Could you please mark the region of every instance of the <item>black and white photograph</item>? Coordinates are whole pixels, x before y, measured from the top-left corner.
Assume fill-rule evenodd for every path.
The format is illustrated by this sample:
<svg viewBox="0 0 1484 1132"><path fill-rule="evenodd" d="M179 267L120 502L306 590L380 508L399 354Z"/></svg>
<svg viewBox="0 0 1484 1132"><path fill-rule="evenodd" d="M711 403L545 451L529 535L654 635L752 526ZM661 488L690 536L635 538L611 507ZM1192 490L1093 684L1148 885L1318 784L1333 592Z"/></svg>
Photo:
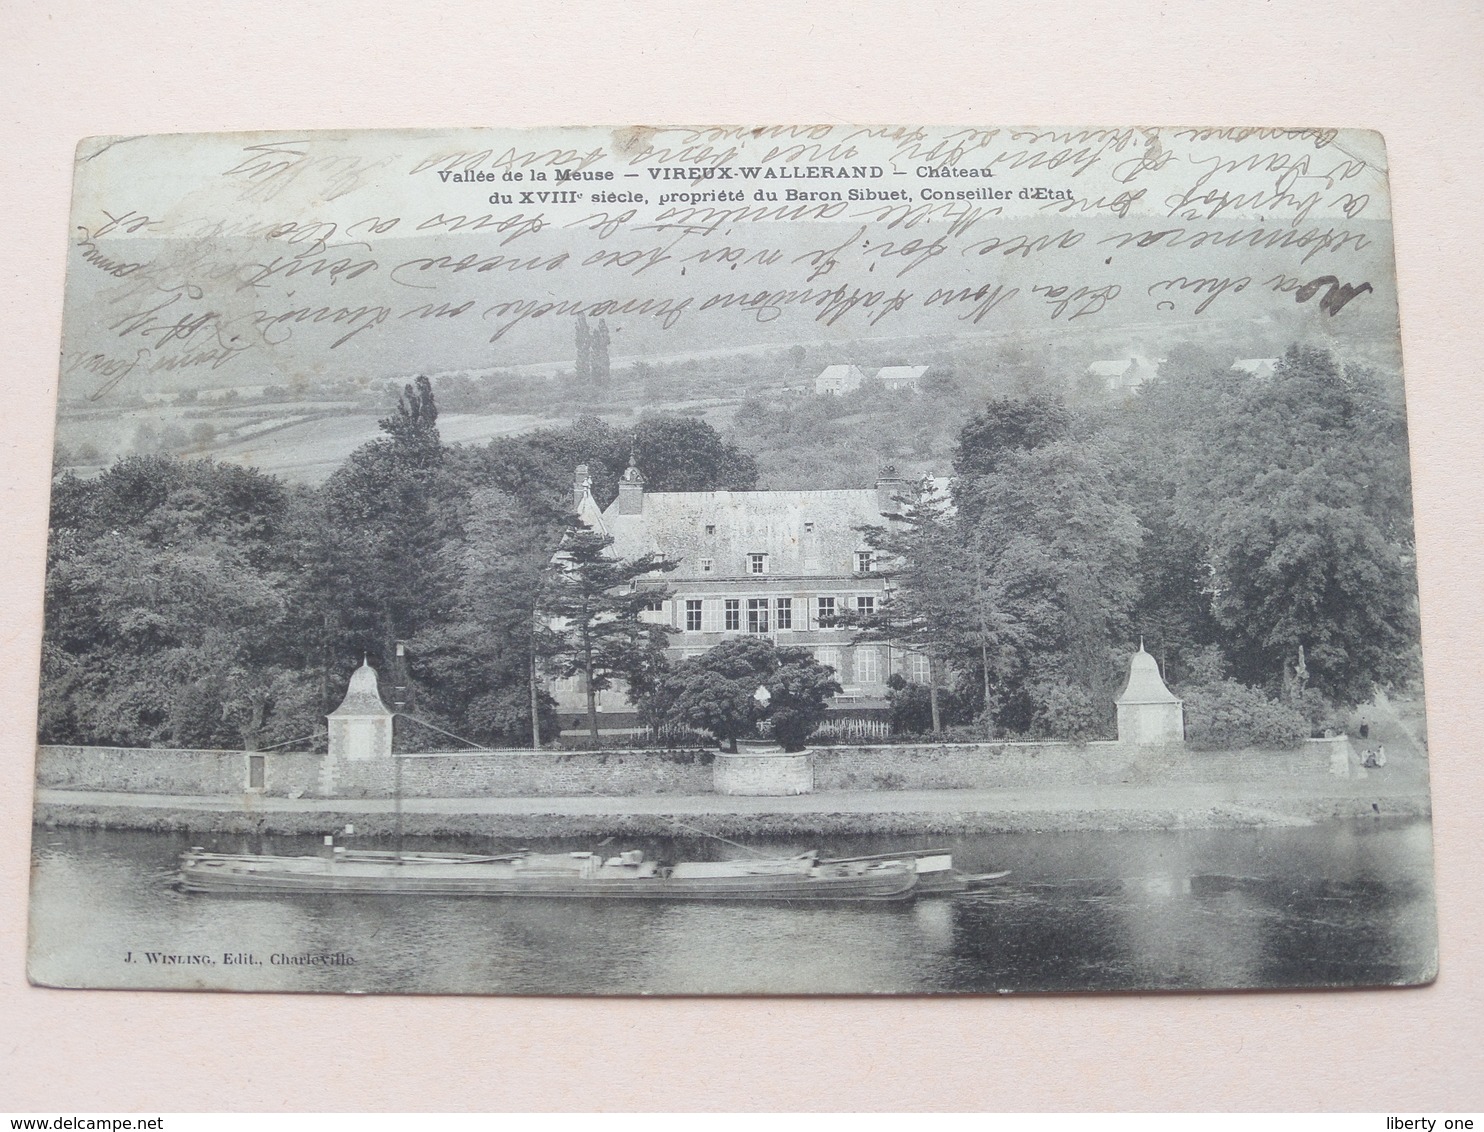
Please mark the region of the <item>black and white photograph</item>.
<svg viewBox="0 0 1484 1132"><path fill-rule="evenodd" d="M28 975L46 987L503 995L871 995L1419 986L1438 976L1428 752L1409 449L1385 142L1371 131L1302 128L847 126L843 124L156 135L88 138L77 149L62 338L40 677Z"/></svg>

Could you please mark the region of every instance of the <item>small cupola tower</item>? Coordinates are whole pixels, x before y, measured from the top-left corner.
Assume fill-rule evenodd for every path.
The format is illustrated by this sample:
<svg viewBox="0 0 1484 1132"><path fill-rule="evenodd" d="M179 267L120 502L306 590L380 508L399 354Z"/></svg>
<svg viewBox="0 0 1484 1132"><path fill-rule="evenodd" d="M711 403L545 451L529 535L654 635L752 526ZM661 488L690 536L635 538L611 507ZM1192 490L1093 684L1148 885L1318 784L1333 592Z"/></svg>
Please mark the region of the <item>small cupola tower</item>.
<svg viewBox="0 0 1484 1132"><path fill-rule="evenodd" d="M1155 658L1144 650L1142 639L1139 649L1131 658L1128 682L1116 701L1118 736L1120 743L1139 745L1159 745L1184 742L1183 702L1168 689L1162 678Z"/></svg>
<svg viewBox="0 0 1484 1132"><path fill-rule="evenodd" d="M351 676L346 695L341 705L328 715L329 757L357 761L392 757L392 713L380 698L377 673L363 657L363 663Z"/></svg>
<svg viewBox="0 0 1484 1132"><path fill-rule="evenodd" d="M631 453L630 463L620 480L618 492L616 513L620 515L637 515L642 514L645 485L645 480L636 463L635 455Z"/></svg>

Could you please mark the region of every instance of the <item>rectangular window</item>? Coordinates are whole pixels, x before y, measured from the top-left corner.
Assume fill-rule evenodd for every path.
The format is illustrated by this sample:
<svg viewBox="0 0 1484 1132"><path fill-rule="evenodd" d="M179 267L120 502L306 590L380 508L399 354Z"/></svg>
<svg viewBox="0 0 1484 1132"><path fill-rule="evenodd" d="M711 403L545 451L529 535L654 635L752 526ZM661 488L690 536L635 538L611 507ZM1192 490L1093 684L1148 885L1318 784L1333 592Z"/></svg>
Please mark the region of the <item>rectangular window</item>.
<svg viewBox="0 0 1484 1132"><path fill-rule="evenodd" d="M664 604L663 599L659 598L650 598L646 600L643 608L645 612L663 612Z"/></svg>
<svg viewBox="0 0 1484 1132"><path fill-rule="evenodd" d="M725 599L725 631L736 631L740 629L740 599Z"/></svg>
<svg viewBox="0 0 1484 1132"><path fill-rule="evenodd" d="M859 616L866 617L873 616L875 611L875 597L867 595L856 596L856 611Z"/></svg>
<svg viewBox="0 0 1484 1132"><path fill-rule="evenodd" d="M840 665L840 654L838 648L829 647L816 649L816 658L819 664L830 668L838 672Z"/></svg>
<svg viewBox="0 0 1484 1132"><path fill-rule="evenodd" d="M804 530L806 534L810 534L814 533L815 525L813 521L806 521L804 524Z"/></svg>
<svg viewBox="0 0 1484 1132"><path fill-rule="evenodd" d="M705 524L705 534L709 536L716 534L716 528L714 524Z"/></svg>
<svg viewBox="0 0 1484 1132"><path fill-rule="evenodd" d="M686 631L697 632L702 630L703 618L703 604L701 600L695 599L687 599L685 603L686 617L685 627Z"/></svg>
<svg viewBox="0 0 1484 1132"><path fill-rule="evenodd" d="M822 628L827 628L834 624L836 617L836 599L832 596L822 596L817 599L818 613L817 617L818 625Z"/></svg>
<svg viewBox="0 0 1484 1132"><path fill-rule="evenodd" d="M780 630L788 630L792 628L792 599L784 597L776 599L775 620L776 628Z"/></svg>
<svg viewBox="0 0 1484 1132"><path fill-rule="evenodd" d="M758 599L748 599L747 618L747 629L749 633L766 634L770 631L769 626L769 601L765 598Z"/></svg>
<svg viewBox="0 0 1484 1132"><path fill-rule="evenodd" d="M248 755L248 789L263 789L265 785L265 757L261 755Z"/></svg>
<svg viewBox="0 0 1484 1132"><path fill-rule="evenodd" d="M862 685L869 684L873 685L881 683L880 660L879 650L873 647L860 647L855 650L854 662L855 672L855 682Z"/></svg>
<svg viewBox="0 0 1484 1132"><path fill-rule="evenodd" d="M700 566L702 574L711 574L714 569L714 559L707 557L700 558Z"/></svg>
<svg viewBox="0 0 1484 1132"><path fill-rule="evenodd" d="M855 556L856 560L856 573L868 573L874 571L874 562L873 553L869 550L865 551L857 551Z"/></svg>
<svg viewBox="0 0 1484 1132"><path fill-rule="evenodd" d="M921 685L928 685L930 678L930 660L926 655L919 653L909 653L906 658L906 675L909 682Z"/></svg>
<svg viewBox="0 0 1484 1132"><path fill-rule="evenodd" d="M766 573L767 558L766 554L758 553L753 553L748 555L748 571L752 574L762 574Z"/></svg>

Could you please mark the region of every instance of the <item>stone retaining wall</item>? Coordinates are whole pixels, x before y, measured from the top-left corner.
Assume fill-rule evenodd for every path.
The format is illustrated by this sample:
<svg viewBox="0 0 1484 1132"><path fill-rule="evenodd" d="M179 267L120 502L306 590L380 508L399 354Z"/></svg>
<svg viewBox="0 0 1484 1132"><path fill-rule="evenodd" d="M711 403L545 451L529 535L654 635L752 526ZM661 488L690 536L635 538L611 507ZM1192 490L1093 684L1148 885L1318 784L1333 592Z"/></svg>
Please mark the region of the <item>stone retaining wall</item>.
<svg viewBox="0 0 1484 1132"><path fill-rule="evenodd" d="M1199 752L1184 747L1134 748L1103 741L1081 745L1050 743L915 744L821 747L813 751L814 791L953 789L1270 780L1274 778L1323 776L1346 764L1347 739L1312 740L1296 751ZM328 756L306 753L42 746L38 749L37 780L39 786L134 793L196 795L262 794L283 797L389 797L394 793L395 769L390 760L325 763ZM524 751L417 754L401 758L403 797L512 797L529 796L706 794L713 792L712 752L623 750L588 752ZM250 758L262 758L263 786L249 788Z"/></svg>
<svg viewBox="0 0 1484 1132"><path fill-rule="evenodd" d="M181 749L135 749L129 748L41 745L37 755L37 785L44 786L120 792L198 795L228 795L251 792L284 797L316 794L323 756L311 753L271 751L255 755L239 750ZM250 787L250 756L263 759L264 782L261 790Z"/></svg>
<svg viewBox="0 0 1484 1132"><path fill-rule="evenodd" d="M256 755L263 760L264 782L262 789L249 788L249 753L243 751L115 748L44 745L38 748L37 781L39 786L134 793L220 795L255 793L281 797L320 796L357 798L393 795L397 771L391 760L335 761L327 766L327 755L297 752L267 752ZM629 751L600 752L527 751L409 754L400 758L403 797L438 797L696 794L711 792L710 751Z"/></svg>
<svg viewBox="0 0 1484 1132"><path fill-rule="evenodd" d="M412 754L400 759L403 797L501 797L593 795L609 796L710 793L711 789L710 753L697 751L626 751L601 752L528 751ZM387 796L393 793L395 769L389 762L340 763L335 769L334 794L345 797Z"/></svg>
<svg viewBox="0 0 1484 1132"><path fill-rule="evenodd" d="M985 789L1017 787L1263 780L1268 778L1322 775L1330 773L1332 746L1348 742L1342 736L1337 740L1314 740L1293 751L1194 751L1185 746L1155 747L1124 746L1112 741L1095 741L1083 745L1049 742L1013 742L974 744L904 744L817 748L814 752L815 791L875 789Z"/></svg>

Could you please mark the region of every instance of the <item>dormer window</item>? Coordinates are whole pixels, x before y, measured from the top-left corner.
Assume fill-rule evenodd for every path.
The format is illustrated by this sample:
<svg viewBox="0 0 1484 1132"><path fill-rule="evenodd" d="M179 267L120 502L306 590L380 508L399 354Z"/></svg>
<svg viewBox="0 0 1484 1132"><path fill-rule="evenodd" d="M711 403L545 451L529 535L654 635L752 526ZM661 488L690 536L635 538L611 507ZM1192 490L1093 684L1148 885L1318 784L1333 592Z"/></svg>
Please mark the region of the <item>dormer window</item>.
<svg viewBox="0 0 1484 1132"><path fill-rule="evenodd" d="M812 521L806 521L803 525L805 534L814 534L815 523Z"/></svg>
<svg viewBox="0 0 1484 1132"><path fill-rule="evenodd" d="M855 555L857 573L866 573L873 572L875 568L874 556L872 551L868 550L857 551Z"/></svg>
<svg viewBox="0 0 1484 1132"><path fill-rule="evenodd" d="M707 557L700 558L700 569L703 574L711 574L714 570L714 559Z"/></svg>
<svg viewBox="0 0 1484 1132"><path fill-rule="evenodd" d="M704 528L705 534L708 536L714 536L716 532L716 528L715 524L706 524Z"/></svg>
<svg viewBox="0 0 1484 1132"><path fill-rule="evenodd" d="M767 555L763 553L752 553L748 555L748 573L753 574L763 574L767 573Z"/></svg>

